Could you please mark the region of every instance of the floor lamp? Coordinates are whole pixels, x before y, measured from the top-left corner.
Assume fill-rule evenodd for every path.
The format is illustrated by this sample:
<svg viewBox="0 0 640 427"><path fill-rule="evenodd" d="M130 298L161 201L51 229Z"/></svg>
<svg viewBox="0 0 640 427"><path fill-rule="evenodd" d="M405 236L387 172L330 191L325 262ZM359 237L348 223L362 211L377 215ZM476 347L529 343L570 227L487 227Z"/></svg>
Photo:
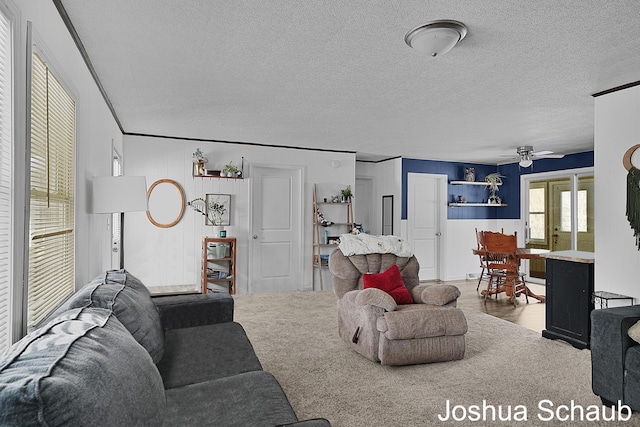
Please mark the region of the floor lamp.
<svg viewBox="0 0 640 427"><path fill-rule="evenodd" d="M147 193L146 180L144 176L103 176L103 177L93 177L93 213L120 213L121 217L120 234L120 269L124 268L124 212L146 211L148 207L147 202Z"/></svg>

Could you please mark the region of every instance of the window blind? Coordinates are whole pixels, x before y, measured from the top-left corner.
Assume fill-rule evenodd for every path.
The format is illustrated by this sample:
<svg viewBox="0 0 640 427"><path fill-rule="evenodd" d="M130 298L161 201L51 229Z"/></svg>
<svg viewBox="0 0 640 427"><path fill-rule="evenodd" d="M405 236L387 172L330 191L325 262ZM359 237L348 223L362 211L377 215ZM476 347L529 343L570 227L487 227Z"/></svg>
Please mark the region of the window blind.
<svg viewBox="0 0 640 427"><path fill-rule="evenodd" d="M12 181L13 177L12 156L12 122L13 118L12 109L12 42L11 23L1 11L0 14L0 355L4 354L11 344L11 321L12 281L11 267L12 263L11 251L12 243Z"/></svg>
<svg viewBox="0 0 640 427"><path fill-rule="evenodd" d="M37 54L33 52L32 80L31 139L30 232L28 298L28 327L34 326L54 309L68 296L74 292L74 160L75 138L75 102Z"/></svg>

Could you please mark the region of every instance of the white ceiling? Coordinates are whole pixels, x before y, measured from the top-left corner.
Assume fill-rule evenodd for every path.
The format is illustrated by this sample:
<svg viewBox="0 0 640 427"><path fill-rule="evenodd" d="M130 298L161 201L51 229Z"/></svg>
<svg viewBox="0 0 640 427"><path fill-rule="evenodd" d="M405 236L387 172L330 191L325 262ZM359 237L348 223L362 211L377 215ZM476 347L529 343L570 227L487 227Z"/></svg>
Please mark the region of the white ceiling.
<svg viewBox="0 0 640 427"><path fill-rule="evenodd" d="M524 1L472 0L243 0L54 0L64 8L85 49L124 132L357 152L358 159L376 159L400 156L427 159L499 164L521 144L565 154L593 150L593 93L640 80L640 0L546 0ZM431 58L409 48L404 42L405 32L435 18L464 21L469 30L465 39L443 57Z"/></svg>

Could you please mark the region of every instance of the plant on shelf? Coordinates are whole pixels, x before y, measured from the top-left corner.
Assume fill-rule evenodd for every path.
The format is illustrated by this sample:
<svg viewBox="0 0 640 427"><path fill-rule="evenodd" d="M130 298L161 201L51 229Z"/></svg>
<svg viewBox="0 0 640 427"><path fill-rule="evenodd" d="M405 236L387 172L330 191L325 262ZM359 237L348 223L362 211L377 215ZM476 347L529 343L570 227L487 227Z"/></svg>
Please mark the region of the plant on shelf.
<svg viewBox="0 0 640 427"><path fill-rule="evenodd" d="M492 173L486 176L484 180L488 183L488 186L491 194L488 200L488 204L501 204L501 199L496 194L499 190L499 185L503 184L502 180L503 176L496 172L497 173Z"/></svg>
<svg viewBox="0 0 640 427"><path fill-rule="evenodd" d="M349 187L346 188L341 190L342 201L345 202L349 202L352 197L354 197Z"/></svg>
<svg viewBox="0 0 640 427"><path fill-rule="evenodd" d="M223 204L216 201L210 201L207 206L206 201L202 198L197 198L188 202L187 204L190 208L199 213L205 216L210 224L214 226L220 226L222 222L222 218L226 211L226 206Z"/></svg>
<svg viewBox="0 0 640 427"><path fill-rule="evenodd" d="M232 164L232 160L229 164L225 165L222 171L223 176L231 177L235 177L241 174L238 168Z"/></svg>

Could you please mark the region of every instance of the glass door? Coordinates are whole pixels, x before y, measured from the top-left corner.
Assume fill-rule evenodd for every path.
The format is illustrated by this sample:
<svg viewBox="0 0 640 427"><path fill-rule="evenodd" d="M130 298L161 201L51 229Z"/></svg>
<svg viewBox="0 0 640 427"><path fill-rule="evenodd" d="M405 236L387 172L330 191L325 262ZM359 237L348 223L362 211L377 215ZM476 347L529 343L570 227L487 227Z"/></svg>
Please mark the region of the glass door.
<svg viewBox="0 0 640 427"><path fill-rule="evenodd" d="M526 247L556 251L567 250L594 251L594 178L592 174L579 175L575 174L561 176L557 175L544 179L531 179L524 182L525 225ZM529 266L529 277L541 279L545 279L545 260L531 260Z"/></svg>

